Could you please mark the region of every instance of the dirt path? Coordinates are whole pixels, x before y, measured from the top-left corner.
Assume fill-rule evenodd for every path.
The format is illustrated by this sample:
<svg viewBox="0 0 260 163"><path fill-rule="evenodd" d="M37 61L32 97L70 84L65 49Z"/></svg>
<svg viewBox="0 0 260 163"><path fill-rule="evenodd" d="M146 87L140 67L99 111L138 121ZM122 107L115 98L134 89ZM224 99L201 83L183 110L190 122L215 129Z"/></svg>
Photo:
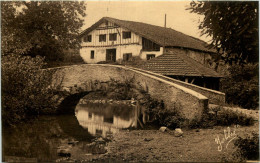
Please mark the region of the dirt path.
<svg viewBox="0 0 260 163"><path fill-rule="evenodd" d="M220 162L226 160L233 161L232 154L236 149L233 143L238 136L243 137L254 132L258 132L259 127L257 121L254 126L245 126L247 127L237 126L223 127L217 126L212 129L199 129L187 130L183 129L184 134L180 137L176 137L168 131L166 132L162 132L158 130L123 130L113 136L112 141L108 143L106 148L108 152L104 154L88 154L80 152L80 150L74 150L71 158L58 161L65 162L63 161L82 162L112 162L110 163L119 162ZM221 144L217 143L217 138L224 143ZM224 130L226 130L226 140L224 134Z"/></svg>
<svg viewBox="0 0 260 163"><path fill-rule="evenodd" d="M157 130L137 130L129 131L125 130L115 135L113 141L108 144L108 153L104 155L103 159L108 160L131 161L138 162L142 161L149 162L157 162L159 161L166 162L217 162L222 161L223 158L230 159L235 149L233 143L235 141L230 139L236 136L244 136L248 133L252 133L253 131L258 132L258 124L250 127L242 127L230 126L230 132L237 135L229 137L222 145L222 150L220 150L219 144L216 143L215 138L224 138L224 130L229 129L226 127L215 127L212 129L202 129L198 131L196 130L184 130L184 135L181 137L176 137L166 132L161 132ZM229 144L226 149L226 146L229 141L231 142Z"/></svg>

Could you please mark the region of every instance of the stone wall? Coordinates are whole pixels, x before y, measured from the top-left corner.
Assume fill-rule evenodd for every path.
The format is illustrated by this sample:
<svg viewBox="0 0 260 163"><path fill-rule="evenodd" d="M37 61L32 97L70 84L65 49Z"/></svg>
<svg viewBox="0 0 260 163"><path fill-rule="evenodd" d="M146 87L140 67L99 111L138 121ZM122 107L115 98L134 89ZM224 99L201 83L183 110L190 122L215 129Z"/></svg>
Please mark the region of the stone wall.
<svg viewBox="0 0 260 163"><path fill-rule="evenodd" d="M171 82L185 87L193 90L205 96L209 99L209 103L218 105L225 104L225 93L218 91L202 87L189 83L188 83L178 80L162 75L149 71L139 69L135 68L132 68L132 69L146 73L156 76L160 77L161 78Z"/></svg>
<svg viewBox="0 0 260 163"><path fill-rule="evenodd" d="M202 113L208 108L208 98L197 92L161 78L157 77L156 76L128 68L123 66L111 65L106 65L86 64L84 65L79 65L55 68L55 73L53 79L53 84L57 85L61 84L62 89L72 93L76 93L79 91L91 91L99 89L106 89L106 84L111 78L117 80L124 82L127 79L134 78L134 84L138 85L144 88L144 90L147 90L151 97L158 100L163 100L166 108L169 109L174 109L177 103L179 107L177 108L184 117L188 119L201 118Z"/></svg>

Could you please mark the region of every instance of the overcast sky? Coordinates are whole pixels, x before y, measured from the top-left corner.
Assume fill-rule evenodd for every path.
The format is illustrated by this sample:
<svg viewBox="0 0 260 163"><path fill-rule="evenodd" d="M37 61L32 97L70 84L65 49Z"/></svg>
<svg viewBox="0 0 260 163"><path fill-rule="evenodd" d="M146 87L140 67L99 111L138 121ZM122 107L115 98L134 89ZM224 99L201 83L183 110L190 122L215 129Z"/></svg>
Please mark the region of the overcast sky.
<svg viewBox="0 0 260 163"><path fill-rule="evenodd" d="M140 2L134 1L86 1L87 6L86 11L87 15L85 19L85 24L82 29L86 29L103 17L111 17L126 20L142 22L146 23L160 26L164 26L164 15L167 14L167 27L172 28L176 30L205 41L209 41L211 39L204 37L200 37L200 32L198 29L198 24L199 18L201 21L203 17L185 10L189 5L190 1L170 1L166 2L160 1L138 1Z"/></svg>

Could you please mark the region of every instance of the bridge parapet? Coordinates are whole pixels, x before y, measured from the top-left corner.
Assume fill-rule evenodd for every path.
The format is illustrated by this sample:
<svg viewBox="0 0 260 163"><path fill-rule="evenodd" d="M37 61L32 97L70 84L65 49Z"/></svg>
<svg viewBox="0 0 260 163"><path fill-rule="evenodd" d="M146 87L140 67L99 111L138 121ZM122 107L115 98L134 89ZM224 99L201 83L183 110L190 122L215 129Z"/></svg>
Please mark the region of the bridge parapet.
<svg viewBox="0 0 260 163"><path fill-rule="evenodd" d="M134 84L139 85L146 89L152 98L159 100L163 100L166 108L172 110L177 102L180 106L180 112L186 119L200 118L202 114L208 107L208 98L201 94L190 89L164 79L154 75L139 71L127 67L115 65L87 64L83 65L67 66L63 67L48 69L49 70L55 70L53 81L54 85L60 85L63 90L65 90L71 94L76 93L80 91L93 91L101 89L105 89L107 86L107 82L113 79L123 82L128 79L134 78Z"/></svg>
<svg viewBox="0 0 260 163"><path fill-rule="evenodd" d="M185 82L175 79L165 76L160 74L145 70L136 68L130 68L132 69L146 73L153 75L171 82L185 87L193 90L205 96L209 99L209 103L218 105L225 104L225 93L218 91L202 87L189 83Z"/></svg>

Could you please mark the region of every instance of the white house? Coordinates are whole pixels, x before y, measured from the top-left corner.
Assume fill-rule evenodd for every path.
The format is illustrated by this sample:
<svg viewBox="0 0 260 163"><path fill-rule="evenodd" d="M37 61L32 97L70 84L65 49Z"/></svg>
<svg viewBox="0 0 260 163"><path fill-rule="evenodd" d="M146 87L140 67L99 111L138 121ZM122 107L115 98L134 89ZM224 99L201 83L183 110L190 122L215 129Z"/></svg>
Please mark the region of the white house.
<svg viewBox="0 0 260 163"><path fill-rule="evenodd" d="M116 23L117 19L109 18L105 17L83 32L81 35L82 40L80 54L84 61L88 63L96 63L102 61L108 61L110 60L115 61L121 59L127 60L133 56L139 56L143 59L145 59L161 55L163 51L163 48L157 45L157 46L148 40L147 40L140 35L123 26L120 26L119 23ZM146 49L145 51L143 44L147 44Z"/></svg>
<svg viewBox="0 0 260 163"><path fill-rule="evenodd" d="M80 54L83 59L87 63L97 63L101 61L105 61L128 60L132 56L140 56L141 59L147 60L159 56L163 54L163 48L167 49L184 50L188 50L189 55L195 59L196 59L199 55L200 59L202 54L203 61L210 56L210 53L216 53L212 49L208 49L205 42L169 28L166 28L138 22L129 21L114 19L115 18L104 17L87 29L80 34L81 44Z"/></svg>

